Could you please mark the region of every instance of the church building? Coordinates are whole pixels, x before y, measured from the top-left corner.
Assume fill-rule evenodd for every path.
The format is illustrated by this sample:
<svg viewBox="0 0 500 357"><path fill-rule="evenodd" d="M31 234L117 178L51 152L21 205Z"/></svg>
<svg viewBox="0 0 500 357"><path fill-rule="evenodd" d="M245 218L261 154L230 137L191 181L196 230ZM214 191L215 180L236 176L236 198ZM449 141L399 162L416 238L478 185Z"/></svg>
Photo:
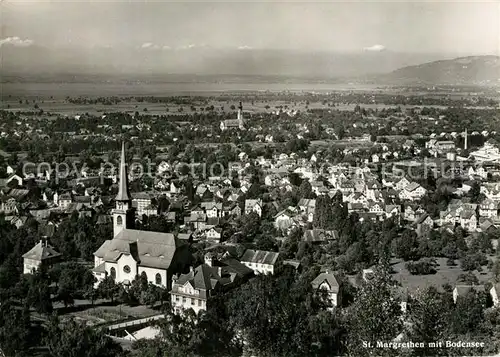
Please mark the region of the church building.
<svg viewBox="0 0 500 357"><path fill-rule="evenodd" d="M242 103L240 101L237 114L237 119L230 119L221 121L220 125L220 129L223 131L233 129L245 130L244 124L243 113Z"/></svg>
<svg viewBox="0 0 500 357"><path fill-rule="evenodd" d="M125 148L123 143L122 146L119 183L119 190L115 200L115 207L112 211L113 221L113 238L105 241L94 254L94 266L93 273L97 280L96 287L106 276L112 276L117 283L130 284L135 278L143 273L147 275L147 281L170 290L172 275L189 271L189 265L191 261L191 256L187 244L178 239L174 234L136 230L134 229L135 215L131 195L128 188L128 182L127 167L125 161Z"/></svg>

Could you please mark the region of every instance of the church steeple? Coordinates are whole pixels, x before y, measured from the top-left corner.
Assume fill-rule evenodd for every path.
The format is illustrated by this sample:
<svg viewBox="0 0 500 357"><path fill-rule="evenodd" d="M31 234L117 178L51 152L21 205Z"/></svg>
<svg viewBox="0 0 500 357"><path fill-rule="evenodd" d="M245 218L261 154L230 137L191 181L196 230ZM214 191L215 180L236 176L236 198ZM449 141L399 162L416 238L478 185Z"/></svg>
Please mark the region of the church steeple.
<svg viewBox="0 0 500 357"><path fill-rule="evenodd" d="M119 188L118 193L114 201L128 202L131 198L128 187L128 179L127 166L125 160L125 144L123 141L122 143L121 160L120 167Z"/></svg>
<svg viewBox="0 0 500 357"><path fill-rule="evenodd" d="M113 222L114 236L118 235L123 229L128 229L133 228L135 213L132 206L131 197L128 187L128 179L127 168L125 160L125 145L123 142L122 147L120 167L119 187L117 195L115 199L115 208L112 212L113 216Z"/></svg>

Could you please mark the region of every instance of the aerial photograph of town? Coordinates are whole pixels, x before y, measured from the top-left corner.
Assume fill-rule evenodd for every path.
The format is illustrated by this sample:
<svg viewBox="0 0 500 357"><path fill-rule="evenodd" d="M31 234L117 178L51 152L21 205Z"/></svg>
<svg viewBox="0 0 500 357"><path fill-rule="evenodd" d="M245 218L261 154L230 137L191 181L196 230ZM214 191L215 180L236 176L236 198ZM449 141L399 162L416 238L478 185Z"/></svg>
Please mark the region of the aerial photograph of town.
<svg viewBox="0 0 500 357"><path fill-rule="evenodd" d="M496 1L282 1L98 1L4 0L0 2L0 357L171 357L500 356L500 3Z"/></svg>

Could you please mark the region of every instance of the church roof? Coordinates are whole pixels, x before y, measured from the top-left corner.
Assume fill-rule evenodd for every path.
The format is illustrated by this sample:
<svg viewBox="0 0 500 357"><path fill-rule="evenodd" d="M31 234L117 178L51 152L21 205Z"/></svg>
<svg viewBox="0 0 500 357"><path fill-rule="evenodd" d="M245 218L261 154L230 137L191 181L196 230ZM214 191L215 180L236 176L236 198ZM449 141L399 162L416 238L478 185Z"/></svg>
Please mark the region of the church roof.
<svg viewBox="0 0 500 357"><path fill-rule="evenodd" d="M140 266L162 269L168 269L171 263L177 248L180 244L172 233L165 233L128 229L124 229L111 240L106 240L94 254L96 256L108 262L115 262L120 258L122 254L126 254L133 255L138 262Z"/></svg>
<svg viewBox="0 0 500 357"><path fill-rule="evenodd" d="M119 188L118 193L115 199L117 201L130 201L131 197L128 187L128 181L127 168L125 160L125 145L123 141L122 146L122 147L120 167Z"/></svg>

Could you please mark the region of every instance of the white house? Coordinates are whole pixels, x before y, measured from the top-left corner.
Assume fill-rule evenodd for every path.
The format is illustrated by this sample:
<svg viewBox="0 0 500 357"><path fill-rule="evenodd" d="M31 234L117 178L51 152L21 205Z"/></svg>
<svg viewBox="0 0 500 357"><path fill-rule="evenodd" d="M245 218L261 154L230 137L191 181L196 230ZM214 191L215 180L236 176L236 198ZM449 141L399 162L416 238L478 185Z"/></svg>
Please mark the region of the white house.
<svg viewBox="0 0 500 357"><path fill-rule="evenodd" d="M498 202L492 200L487 198L487 199L483 200L479 206L479 213L480 217L495 218L498 216Z"/></svg>
<svg viewBox="0 0 500 357"><path fill-rule="evenodd" d="M274 216L274 225L276 229L284 231L288 230L288 229L295 224L294 217L296 216L296 212L292 212L291 210L287 209L284 210L279 212Z"/></svg>
<svg viewBox="0 0 500 357"><path fill-rule="evenodd" d="M413 201L421 199L425 194L426 194L427 190L417 183L413 182L412 182L404 188L403 189L399 194L399 198L403 200L409 200Z"/></svg>
<svg viewBox="0 0 500 357"><path fill-rule="evenodd" d="M393 184L393 187L397 190L399 191L402 190L407 187L410 183L410 181L405 177L402 178Z"/></svg>
<svg viewBox="0 0 500 357"><path fill-rule="evenodd" d="M254 271L255 274L274 274L275 267L279 254L279 253L274 252L257 250L247 249L239 261Z"/></svg>
<svg viewBox="0 0 500 357"><path fill-rule="evenodd" d="M193 269L187 274L183 274L178 278L174 277L174 281L171 292L171 303L176 313L182 313L184 310L192 308L196 313L206 309L211 297L215 295L222 288L226 288L245 281L249 278L253 276L253 271L242 264L227 253L226 253L219 259L214 259L214 256L210 252L205 255L205 263Z"/></svg>
<svg viewBox="0 0 500 357"><path fill-rule="evenodd" d="M171 304L175 312L178 313L191 308L197 313L207 308L207 302L209 298L213 294L215 289L220 285L221 277L219 276L217 268L210 266L206 264L202 264L189 272L189 273L181 275L178 279L174 279L172 290L170 291L171 297Z"/></svg>
<svg viewBox="0 0 500 357"><path fill-rule="evenodd" d="M476 231L478 223L477 217L475 212L471 210L465 210L460 213L460 224L462 228L466 230L471 232Z"/></svg>
<svg viewBox="0 0 500 357"><path fill-rule="evenodd" d="M220 228L212 227L206 231L205 234L207 240L210 240L215 242L219 242L221 239L222 233L222 229Z"/></svg>
<svg viewBox="0 0 500 357"><path fill-rule="evenodd" d="M52 246L48 245L46 241L40 240L32 249L23 255L23 274L30 274L39 269L42 264L47 267L49 267L60 260L61 254L56 251Z"/></svg>
<svg viewBox="0 0 500 357"><path fill-rule="evenodd" d="M328 299L332 306L331 308L338 306L341 303L339 294L340 290L340 286L334 274L328 272L324 272L319 274L311 283L314 290L317 291L323 290L327 292Z"/></svg>
<svg viewBox="0 0 500 357"><path fill-rule="evenodd" d="M245 214L247 215L254 211L256 213L260 216L262 216L262 207L263 209L262 199L246 199L245 202Z"/></svg>
<svg viewBox="0 0 500 357"><path fill-rule="evenodd" d="M207 218L217 218L222 216L222 203L220 202L216 202L213 201L209 202L203 202L200 204L201 206L204 210L206 214Z"/></svg>

